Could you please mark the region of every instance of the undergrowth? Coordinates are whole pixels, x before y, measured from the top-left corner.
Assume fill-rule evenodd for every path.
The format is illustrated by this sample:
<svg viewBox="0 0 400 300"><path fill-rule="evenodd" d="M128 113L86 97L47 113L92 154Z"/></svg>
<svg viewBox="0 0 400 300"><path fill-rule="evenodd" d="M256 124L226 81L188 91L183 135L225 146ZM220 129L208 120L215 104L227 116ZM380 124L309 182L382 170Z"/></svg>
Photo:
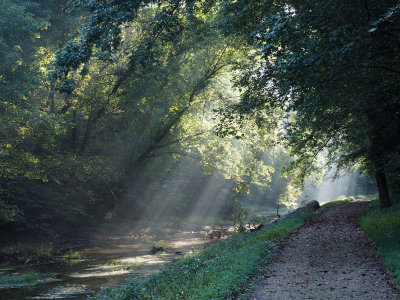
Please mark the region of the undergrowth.
<svg viewBox="0 0 400 300"><path fill-rule="evenodd" d="M256 232L236 234L231 238L209 247L195 255L176 260L156 274L143 278L131 278L122 287L103 289L100 294L92 299L217 299L229 299L240 293L250 278L255 275L261 266L273 258L277 249L276 241L287 236L293 231L303 225L305 220L313 215L315 211L309 210L281 221Z"/></svg>
<svg viewBox="0 0 400 300"><path fill-rule="evenodd" d="M378 253L383 259L385 265L393 274L396 278L396 284L400 289L400 209L400 204L390 207L381 210L377 201L373 201L371 204L360 217L360 223L362 228L373 241L377 247Z"/></svg>

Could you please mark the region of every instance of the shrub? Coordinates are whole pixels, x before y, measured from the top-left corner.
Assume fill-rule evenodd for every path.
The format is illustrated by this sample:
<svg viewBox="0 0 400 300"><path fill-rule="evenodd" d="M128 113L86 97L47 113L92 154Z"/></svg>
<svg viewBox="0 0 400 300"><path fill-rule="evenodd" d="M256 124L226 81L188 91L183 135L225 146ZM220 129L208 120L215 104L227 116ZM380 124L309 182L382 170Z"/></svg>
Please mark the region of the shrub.
<svg viewBox="0 0 400 300"><path fill-rule="evenodd" d="M162 240L159 241L153 244L150 252L152 254L156 254L161 252L165 252L165 242Z"/></svg>

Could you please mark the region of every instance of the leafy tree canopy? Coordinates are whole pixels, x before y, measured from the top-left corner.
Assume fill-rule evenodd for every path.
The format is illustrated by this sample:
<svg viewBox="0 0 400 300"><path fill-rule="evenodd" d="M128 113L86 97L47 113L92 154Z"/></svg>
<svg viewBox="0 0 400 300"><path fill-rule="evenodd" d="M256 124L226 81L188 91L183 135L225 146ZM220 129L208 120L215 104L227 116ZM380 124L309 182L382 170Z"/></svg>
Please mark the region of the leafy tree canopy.
<svg viewBox="0 0 400 300"><path fill-rule="evenodd" d="M399 89L399 9L397 1L366 1L362 2L322 1L236 1L224 5L228 33L244 35L257 51L258 64L241 78L238 85L246 91L240 104L236 105L230 113L250 113L259 115L263 110L267 119L273 117L278 109L283 112L284 134L287 140L287 145L296 159L292 167L301 170L302 179L309 172L318 154L326 149L329 162L340 167L350 166L357 162L362 162L365 168L375 173L382 206L390 205L385 176L386 171L396 175L399 171L399 116L400 112Z"/></svg>

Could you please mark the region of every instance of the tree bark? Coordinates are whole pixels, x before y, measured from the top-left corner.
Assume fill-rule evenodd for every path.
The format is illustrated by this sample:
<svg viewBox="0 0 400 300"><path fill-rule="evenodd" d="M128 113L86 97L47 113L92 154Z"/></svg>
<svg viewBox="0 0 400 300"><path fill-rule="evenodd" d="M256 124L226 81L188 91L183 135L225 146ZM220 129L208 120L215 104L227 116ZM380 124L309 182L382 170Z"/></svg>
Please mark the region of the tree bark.
<svg viewBox="0 0 400 300"><path fill-rule="evenodd" d="M377 170L375 173L376 180L378 188L379 196L379 203L381 208L387 207L391 206L391 202L388 189L386 177L385 172L381 170Z"/></svg>

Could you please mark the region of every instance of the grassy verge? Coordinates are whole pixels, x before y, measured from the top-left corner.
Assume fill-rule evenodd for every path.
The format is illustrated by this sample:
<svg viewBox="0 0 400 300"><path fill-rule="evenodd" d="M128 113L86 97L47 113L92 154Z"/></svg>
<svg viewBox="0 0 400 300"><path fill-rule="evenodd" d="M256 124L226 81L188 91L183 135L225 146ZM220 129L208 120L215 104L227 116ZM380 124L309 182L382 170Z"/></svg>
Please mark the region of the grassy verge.
<svg viewBox="0 0 400 300"><path fill-rule="evenodd" d="M377 247L378 253L383 259L385 265L393 274L397 278L396 283L399 289L400 287L400 209L400 204L384 209L380 209L377 201L373 201L360 218L360 223L362 228L373 241Z"/></svg>
<svg viewBox="0 0 400 300"><path fill-rule="evenodd" d="M314 214L314 210L309 210L281 221L262 230L243 234L235 234L232 238L222 241L216 245L205 249L195 255L186 257L175 261L158 273L145 278L132 278L120 288L106 289L92 299L224 299L229 299L240 293L250 278L255 275L262 265L273 258L277 250L276 241L287 236L293 231L303 225L305 220Z"/></svg>
<svg viewBox="0 0 400 300"><path fill-rule="evenodd" d="M322 204L321 208L324 208L323 209L331 207L345 203L358 199L367 198L375 198L378 196L374 195L358 195L356 196L347 196L349 197L342 196L340 197L336 200L324 203L325 204Z"/></svg>
<svg viewBox="0 0 400 300"><path fill-rule="evenodd" d="M324 203L325 204L321 205L321 208L325 209L326 208L332 207L338 205L349 202L355 199L355 197L347 197L349 198L340 199Z"/></svg>

